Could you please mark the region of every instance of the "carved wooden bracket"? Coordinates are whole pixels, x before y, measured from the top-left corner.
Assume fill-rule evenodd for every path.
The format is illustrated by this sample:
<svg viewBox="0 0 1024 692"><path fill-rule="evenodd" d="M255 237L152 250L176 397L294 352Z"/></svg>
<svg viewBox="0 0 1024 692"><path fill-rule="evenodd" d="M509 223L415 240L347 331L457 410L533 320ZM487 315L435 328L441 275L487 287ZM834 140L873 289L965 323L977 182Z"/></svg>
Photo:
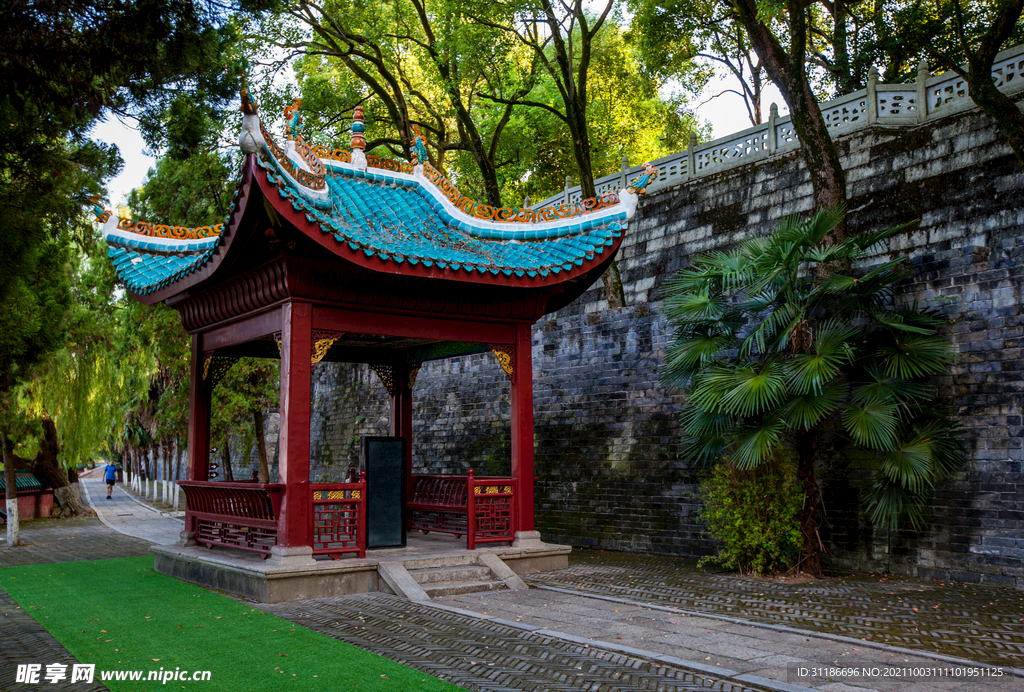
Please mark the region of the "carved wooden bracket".
<svg viewBox="0 0 1024 692"><path fill-rule="evenodd" d="M214 351L204 352L203 369L203 382L211 389L216 385L240 358L233 356L216 356Z"/></svg>
<svg viewBox="0 0 1024 692"><path fill-rule="evenodd" d="M316 330L312 332L311 347L311 364L315 366L324 358L331 347L344 332L337 332L320 330ZM282 345L282 336L281 332L277 332L272 335L278 347L279 357L283 356Z"/></svg>
<svg viewBox="0 0 1024 692"><path fill-rule="evenodd" d="M495 356L499 364L506 374L509 380L513 380L514 369L515 365L514 358L515 351L513 345L493 344L487 344Z"/></svg>
<svg viewBox="0 0 1024 692"><path fill-rule="evenodd" d="M396 388L399 384L396 380L396 370L393 366L387 365L370 365L391 397L396 395ZM410 365L407 384L410 392L413 389L421 364Z"/></svg>
<svg viewBox="0 0 1024 692"><path fill-rule="evenodd" d="M381 383L388 392L390 397L394 397L396 392L395 388L394 373L394 368L389 365L371 365L371 367L377 375Z"/></svg>

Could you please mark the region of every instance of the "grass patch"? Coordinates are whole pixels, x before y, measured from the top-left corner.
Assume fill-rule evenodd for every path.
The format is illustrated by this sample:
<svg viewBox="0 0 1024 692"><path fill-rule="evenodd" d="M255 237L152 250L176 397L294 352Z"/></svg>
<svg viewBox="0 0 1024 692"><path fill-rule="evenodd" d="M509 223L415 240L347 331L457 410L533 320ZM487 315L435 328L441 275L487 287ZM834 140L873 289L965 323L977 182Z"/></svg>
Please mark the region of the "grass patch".
<svg viewBox="0 0 1024 692"><path fill-rule="evenodd" d="M183 689L201 692L351 691L360 692L449 692L461 689L430 676L202 588L155 572L151 556L0 568L0 585L81 663L96 663L96 679L114 692L146 692ZM102 671L119 670L149 670L167 670L211 671L210 681L135 682L100 679ZM72 661L25 661L45 664Z"/></svg>

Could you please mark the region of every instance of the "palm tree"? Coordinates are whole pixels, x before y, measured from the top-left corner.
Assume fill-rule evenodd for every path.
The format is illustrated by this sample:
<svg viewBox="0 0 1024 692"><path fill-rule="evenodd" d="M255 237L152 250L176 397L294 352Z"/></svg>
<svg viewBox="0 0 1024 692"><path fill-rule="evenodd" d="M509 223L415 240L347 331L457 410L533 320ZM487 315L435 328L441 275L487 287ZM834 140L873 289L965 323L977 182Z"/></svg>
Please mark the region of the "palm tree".
<svg viewBox="0 0 1024 692"><path fill-rule="evenodd" d="M904 257L859 272L835 268L858 267L871 255L868 250L900 229L849 238L826 247L821 241L843 220L843 209L825 209L808 221L790 217L770 237L746 239L735 252L716 252L694 258L691 265L666 284L666 312L675 331L662 374L666 385L690 386L680 420L685 453L690 461L708 463L723 461L748 470L781 455L796 457L804 498L800 519L804 544L798 565L806 572L820 577L819 552L824 549L818 530L822 509L816 466L830 453L853 453L870 462L874 470L866 506L875 525L897 530L907 523L920 529L935 482L962 467L966 453L957 438L961 428L936 401L930 377L948 371L956 356L953 346L937 332L945 321L938 313L898 304L895 284L911 275Z"/></svg>

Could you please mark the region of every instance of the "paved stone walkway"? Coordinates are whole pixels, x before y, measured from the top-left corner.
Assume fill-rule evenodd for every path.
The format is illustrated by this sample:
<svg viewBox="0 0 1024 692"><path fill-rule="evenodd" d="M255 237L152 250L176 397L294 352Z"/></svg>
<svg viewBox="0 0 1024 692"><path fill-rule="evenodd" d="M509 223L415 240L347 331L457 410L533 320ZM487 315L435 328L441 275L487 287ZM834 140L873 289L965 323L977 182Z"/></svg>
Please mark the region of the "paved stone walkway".
<svg viewBox="0 0 1024 692"><path fill-rule="evenodd" d="M141 501L134 498L120 485L116 485L110 500L106 500L106 485L101 475L94 477L80 477L80 482L87 500L101 522L118 533L162 545L172 544L178 541L181 533L184 529L184 521Z"/></svg>
<svg viewBox="0 0 1024 692"><path fill-rule="evenodd" d="M657 690L667 692L705 690L732 692L772 688L735 681L693 670L686 661L652 660L548 635L542 631L529 632L514 623L482 619L476 615L419 605L396 596L379 593L260 606L260 608L296 623L472 690L492 692L558 690L609 692L613 690Z"/></svg>
<svg viewBox="0 0 1024 692"><path fill-rule="evenodd" d="M662 606L628 604L574 593L534 589L523 591L505 591L465 595L435 600L437 604L455 606L463 611L514 622L516 626L540 630L547 635L638 658L658 660L661 655L705 665L708 676L714 679L757 682L766 679L797 684L822 690L845 690L861 692L952 692L969 688L974 692L1008 692L1024 689L1024 679L1004 673L1001 677L934 679L957 664L888 647L872 648L855 641L839 641L811 633L753 626L741 622L686 615ZM819 681L798 674L800 668L817 668L825 666L880 668L879 675L858 675L837 688L837 682ZM979 676L996 673L996 669L978 668ZM881 670L899 673L893 677L883 677Z"/></svg>
<svg viewBox="0 0 1024 692"><path fill-rule="evenodd" d="M1024 668L1024 592L1006 587L913 579L881 574L835 578L801 584L750 579L733 575L709 574L694 569L691 562L675 558L646 556L641 559L626 554L584 550L572 552L570 569L549 575L537 575L528 579L532 585L554 587L675 607L681 610L812 631L940 654L989 664Z"/></svg>

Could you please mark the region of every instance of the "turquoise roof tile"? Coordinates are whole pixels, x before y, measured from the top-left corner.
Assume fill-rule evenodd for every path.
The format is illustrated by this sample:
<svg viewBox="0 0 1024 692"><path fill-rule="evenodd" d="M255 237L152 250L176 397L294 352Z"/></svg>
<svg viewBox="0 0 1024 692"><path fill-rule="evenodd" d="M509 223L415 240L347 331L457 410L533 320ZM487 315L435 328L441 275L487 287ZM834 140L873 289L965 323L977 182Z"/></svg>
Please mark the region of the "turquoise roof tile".
<svg viewBox="0 0 1024 692"><path fill-rule="evenodd" d="M266 170L267 180L276 186L269 194L279 194L290 206L338 243L339 254L362 251L363 256L407 266L434 267L496 277L545 277L601 260L606 247L613 246L622 233L627 216L624 211L603 210L586 218L576 217L541 224L495 223L451 214L435 195L441 193L419 181L370 169L364 172L347 166L329 166L326 180L328 199L313 199L277 171L272 160ZM108 254L122 279L134 293L150 293L192 273L212 256L220 239L214 238L193 247L181 256L172 255L157 239L142 237L136 242L112 243Z"/></svg>

